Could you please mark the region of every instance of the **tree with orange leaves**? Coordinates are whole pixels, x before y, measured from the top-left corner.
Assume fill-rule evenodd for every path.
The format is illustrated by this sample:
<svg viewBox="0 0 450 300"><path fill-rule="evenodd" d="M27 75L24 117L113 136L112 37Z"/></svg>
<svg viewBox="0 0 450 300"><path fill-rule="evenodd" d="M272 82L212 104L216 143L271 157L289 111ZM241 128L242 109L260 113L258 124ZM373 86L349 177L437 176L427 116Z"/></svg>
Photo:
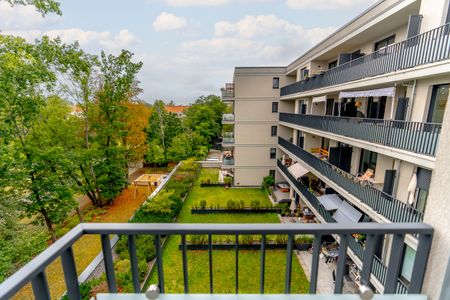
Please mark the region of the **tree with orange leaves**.
<svg viewBox="0 0 450 300"><path fill-rule="evenodd" d="M146 129L148 125L149 118L151 114L151 110L149 106L141 102L129 102L123 103L126 108L125 119L125 128L126 135L123 136L123 145L125 149L125 158L129 165L138 162L143 161L148 149Z"/></svg>

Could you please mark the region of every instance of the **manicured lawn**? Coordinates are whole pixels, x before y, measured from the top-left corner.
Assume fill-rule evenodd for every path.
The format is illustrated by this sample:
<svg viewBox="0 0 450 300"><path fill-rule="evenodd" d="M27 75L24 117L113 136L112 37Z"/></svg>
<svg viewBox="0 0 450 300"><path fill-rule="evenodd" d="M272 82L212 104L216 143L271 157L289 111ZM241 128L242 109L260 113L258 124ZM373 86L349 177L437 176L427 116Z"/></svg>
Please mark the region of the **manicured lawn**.
<svg viewBox="0 0 450 300"><path fill-rule="evenodd" d="M272 213L262 214L225 214L191 215L190 210L192 206L197 204L202 200L206 200L208 204L220 205L225 207L228 200L244 201L247 207L252 200L260 200L262 205L270 205L267 194L260 189L242 188L236 188L226 189L222 187L211 187L201 188L199 183L202 177L214 173L213 169L203 169L200 177L186 200L178 218L179 223L279 223L277 215ZM163 262L166 292L173 293L183 293L183 283L182 260L181 252L178 248L180 237L176 236L168 238L164 251ZM235 251L223 251L213 250L213 265L214 293L235 293ZM239 293L259 293L260 252L256 251L239 250ZM209 278L208 251L188 251L189 287L191 293L209 293ZM265 277L266 275L265 293L283 293L285 272L286 250L267 250L266 257ZM294 255L292 274L292 293L307 293L309 283L298 261ZM157 273L155 267L148 284L157 283Z"/></svg>
<svg viewBox="0 0 450 300"><path fill-rule="evenodd" d="M218 182L219 173L219 169L213 168L203 168L201 171L199 178L199 179L201 183L204 179L205 180L209 179L211 183L215 183Z"/></svg>

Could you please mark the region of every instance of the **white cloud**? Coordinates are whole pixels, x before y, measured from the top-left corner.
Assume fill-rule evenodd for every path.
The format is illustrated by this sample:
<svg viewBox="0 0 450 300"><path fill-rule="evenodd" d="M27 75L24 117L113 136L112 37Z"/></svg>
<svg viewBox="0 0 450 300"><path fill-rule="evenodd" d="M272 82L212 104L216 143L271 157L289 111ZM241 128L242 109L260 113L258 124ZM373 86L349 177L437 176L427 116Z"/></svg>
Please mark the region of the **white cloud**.
<svg viewBox="0 0 450 300"><path fill-rule="evenodd" d="M170 6L178 7L199 6L219 6L227 4L231 1L229 0L167 0L167 4Z"/></svg>
<svg viewBox="0 0 450 300"><path fill-rule="evenodd" d="M182 102L192 101L202 94L218 93L222 85L232 79L233 70L235 66L245 66L286 65L313 45L320 41L336 29L334 28L304 28L273 15L261 15L257 16L247 16L236 22L219 21L215 24L214 33L210 38L204 38L183 42L180 48L175 53L155 55L148 53L141 53L135 58L145 62L139 76L144 90L148 92L146 100L151 101L160 98ZM161 84L161 82L172 82L170 85ZM171 95L172 99L167 99L167 95Z"/></svg>
<svg viewBox="0 0 450 300"><path fill-rule="evenodd" d="M44 18L41 14L37 12L33 6L26 6L18 5L13 7L5 1L0 1L0 30L29 29L33 29L46 23L53 22L62 18L60 16L50 15Z"/></svg>
<svg viewBox="0 0 450 300"><path fill-rule="evenodd" d="M155 20L153 23L153 27L155 31L167 31L180 29L186 26L187 22L185 18L179 17L171 13L162 12Z"/></svg>
<svg viewBox="0 0 450 300"><path fill-rule="evenodd" d="M286 5L291 8L298 9L322 9L326 10L343 9L365 4L371 4L375 2L375 0L287 0Z"/></svg>
<svg viewBox="0 0 450 300"><path fill-rule="evenodd" d="M45 31L36 29L37 30L7 30L2 33L20 36L31 42L46 35L52 38L60 37L63 42L67 43L71 43L78 41L81 46L91 50L97 51L100 49L104 49L110 52L114 52L126 48L131 45L139 43L141 41L132 33L126 29L122 29L116 34L114 34L109 31L87 31L77 28L70 29L57 29Z"/></svg>

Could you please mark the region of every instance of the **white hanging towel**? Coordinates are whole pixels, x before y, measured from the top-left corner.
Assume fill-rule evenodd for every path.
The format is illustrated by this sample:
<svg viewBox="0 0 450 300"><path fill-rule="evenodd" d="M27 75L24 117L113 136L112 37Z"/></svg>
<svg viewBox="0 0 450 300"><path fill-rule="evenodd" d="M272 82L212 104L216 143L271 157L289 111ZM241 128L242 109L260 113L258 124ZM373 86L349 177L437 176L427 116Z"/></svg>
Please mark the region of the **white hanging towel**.
<svg viewBox="0 0 450 300"><path fill-rule="evenodd" d="M415 201L415 193L417 185L417 177L416 173L414 173L409 184L408 189L409 196L408 199L408 203L409 205L413 205Z"/></svg>

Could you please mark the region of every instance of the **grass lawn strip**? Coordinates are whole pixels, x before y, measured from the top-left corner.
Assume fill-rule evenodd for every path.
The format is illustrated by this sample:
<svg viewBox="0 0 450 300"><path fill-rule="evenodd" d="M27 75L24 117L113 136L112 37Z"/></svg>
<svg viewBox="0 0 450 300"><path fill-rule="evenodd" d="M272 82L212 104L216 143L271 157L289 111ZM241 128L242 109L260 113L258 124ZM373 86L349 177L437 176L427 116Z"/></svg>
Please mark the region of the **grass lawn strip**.
<svg viewBox="0 0 450 300"><path fill-rule="evenodd" d="M265 192L259 189L245 188L238 188L226 189L222 187L214 187L200 188L201 179L208 177L212 179L218 171L217 169L202 169L201 173L185 202L178 218L178 223L280 223L277 215L273 213L261 214L225 214L191 215L190 211L192 206L205 199L210 204L219 204L225 206L228 200L243 201L247 207L252 200L260 200L262 205L268 205L270 202ZM180 240L180 236L171 236L168 241L164 250L163 261L166 292L171 293L183 293L182 255L178 247ZM235 255L234 251L213 250L213 265L214 293L235 293ZM239 293L259 293L260 251L239 250ZM188 254L189 288L191 293L209 293L209 278L208 251L195 251L189 250ZM265 293L283 293L286 261L286 250L266 250L265 283ZM309 283L297 259L293 259L292 272L292 293L306 293L309 287ZM154 267L149 283L158 283L156 269Z"/></svg>

